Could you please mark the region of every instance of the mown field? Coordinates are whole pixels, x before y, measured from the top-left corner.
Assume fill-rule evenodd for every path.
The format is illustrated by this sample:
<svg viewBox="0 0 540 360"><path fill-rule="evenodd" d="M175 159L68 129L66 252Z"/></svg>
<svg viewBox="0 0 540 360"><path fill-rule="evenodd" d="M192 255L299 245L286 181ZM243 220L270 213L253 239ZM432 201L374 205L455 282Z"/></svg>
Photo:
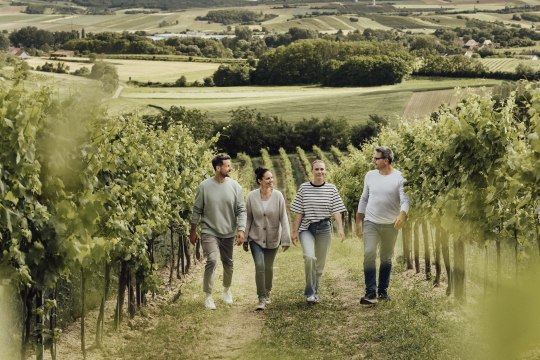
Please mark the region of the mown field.
<svg viewBox="0 0 540 360"><path fill-rule="evenodd" d="M137 60L115 59L105 59L103 60L114 65L117 69L120 81L125 82L129 80L134 80L144 82L150 81L157 82L173 82L184 75L188 81L192 82L197 80L201 81L206 77L210 76L220 67L218 63L189 62L173 61L153 61ZM27 60L28 64L33 67L41 66L47 62L56 64L61 62L70 67L69 71L72 72L83 67L91 68L93 63L81 62L80 58L75 59L78 61L60 60L51 60L47 58L39 58L35 57Z"/></svg>
<svg viewBox="0 0 540 360"><path fill-rule="evenodd" d="M400 84L388 86L348 88L326 88L315 86L251 87L216 88L125 88L119 100L113 104L113 112L133 108L148 109L148 105L155 105L166 108L175 105L202 109L209 112L212 117L218 120L228 120L230 110L243 106L247 106L267 114L277 115L288 121L296 121L311 117L342 117L351 123L365 122L371 113L393 118L401 116L407 107L412 95L416 92L428 92L432 90L450 90L456 87L477 86L494 86L501 81L485 79L410 79ZM427 113L433 111L441 104L436 96L432 98L431 105L426 105Z"/></svg>

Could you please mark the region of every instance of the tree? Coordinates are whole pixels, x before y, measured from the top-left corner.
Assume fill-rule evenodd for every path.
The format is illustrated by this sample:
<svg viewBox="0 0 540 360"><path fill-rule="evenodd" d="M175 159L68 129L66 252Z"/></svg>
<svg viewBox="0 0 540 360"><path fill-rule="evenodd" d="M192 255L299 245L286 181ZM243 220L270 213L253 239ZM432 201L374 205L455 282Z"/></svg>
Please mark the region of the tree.
<svg viewBox="0 0 540 360"><path fill-rule="evenodd" d="M111 93L115 91L119 83L119 79L117 71L115 66L109 63L101 61L95 63L92 68L90 73L89 78L94 79L101 81L103 89L107 92Z"/></svg>
<svg viewBox="0 0 540 360"><path fill-rule="evenodd" d="M6 50L8 49L10 45L10 41L8 37L3 33L0 33L0 50Z"/></svg>

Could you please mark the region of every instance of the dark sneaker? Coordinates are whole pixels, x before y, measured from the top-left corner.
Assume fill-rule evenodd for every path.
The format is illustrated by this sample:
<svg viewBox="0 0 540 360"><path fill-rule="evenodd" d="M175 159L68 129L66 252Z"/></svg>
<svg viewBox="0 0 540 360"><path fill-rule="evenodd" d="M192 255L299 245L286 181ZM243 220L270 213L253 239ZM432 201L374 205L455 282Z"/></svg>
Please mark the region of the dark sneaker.
<svg viewBox="0 0 540 360"><path fill-rule="evenodd" d="M381 301L389 301L391 300L389 296L386 292L383 292L378 294L378 300Z"/></svg>
<svg viewBox="0 0 540 360"><path fill-rule="evenodd" d="M375 293L371 293L364 295L360 300L360 304L367 305L374 305L378 302L377 301Z"/></svg>

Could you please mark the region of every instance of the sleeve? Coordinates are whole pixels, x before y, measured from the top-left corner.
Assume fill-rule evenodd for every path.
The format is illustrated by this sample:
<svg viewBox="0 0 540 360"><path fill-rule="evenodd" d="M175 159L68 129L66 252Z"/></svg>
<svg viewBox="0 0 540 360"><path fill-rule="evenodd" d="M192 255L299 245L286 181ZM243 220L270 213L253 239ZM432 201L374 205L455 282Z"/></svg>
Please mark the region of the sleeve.
<svg viewBox="0 0 540 360"><path fill-rule="evenodd" d="M249 194L246 203L246 224L245 231L246 241L249 237L249 233L253 220L253 216L251 207L251 194Z"/></svg>
<svg viewBox="0 0 540 360"><path fill-rule="evenodd" d="M333 214L345 212L346 210L345 206L341 197L338 192L337 187L334 186L333 197L331 202L332 206L331 214L332 213Z"/></svg>
<svg viewBox="0 0 540 360"><path fill-rule="evenodd" d="M408 214L409 210L409 198L405 192L404 190L404 186L406 182L406 178L402 178L399 185L400 208L400 211L402 211Z"/></svg>
<svg viewBox="0 0 540 360"><path fill-rule="evenodd" d="M236 193L236 206L237 226L237 230L240 231L245 231L246 225L246 217L247 219L246 207L241 186L239 184L238 186L238 190Z"/></svg>
<svg viewBox="0 0 540 360"><path fill-rule="evenodd" d="M202 184L200 184L195 197L192 214L191 219L191 223L193 224L197 224L200 222L204 209L204 190Z"/></svg>
<svg viewBox="0 0 540 360"><path fill-rule="evenodd" d="M361 213L365 215L369 197L369 188L367 179L368 175L367 173L364 178L364 186L362 194L360 198L357 213Z"/></svg>
<svg viewBox="0 0 540 360"><path fill-rule="evenodd" d="M280 216L281 232L281 236L280 243L281 241L281 246L290 246L291 241L290 234L290 229L289 222L285 200L282 194L280 194L280 202L279 200L280 208Z"/></svg>
<svg viewBox="0 0 540 360"><path fill-rule="evenodd" d="M300 214L304 214L303 198L302 189L303 191L302 185L301 185L297 192L297 193L291 205L291 211Z"/></svg>

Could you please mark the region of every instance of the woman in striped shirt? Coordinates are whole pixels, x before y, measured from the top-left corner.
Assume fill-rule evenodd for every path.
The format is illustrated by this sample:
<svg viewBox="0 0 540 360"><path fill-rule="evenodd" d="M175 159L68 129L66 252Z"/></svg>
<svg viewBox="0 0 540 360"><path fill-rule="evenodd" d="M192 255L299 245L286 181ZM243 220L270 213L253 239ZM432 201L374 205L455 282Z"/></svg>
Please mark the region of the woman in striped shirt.
<svg viewBox="0 0 540 360"><path fill-rule="evenodd" d="M327 254L330 245L332 232L331 221L331 216L334 215L338 228L339 235L342 241L345 239L341 213L347 211L335 185L325 182L325 163L321 160L315 160L312 164L313 181L302 183L291 206L291 211L296 214L294 221L292 239L294 245L300 240L302 246L305 266L306 285L304 293L306 300L309 304L319 303L318 291L320 279L323 273Z"/></svg>

